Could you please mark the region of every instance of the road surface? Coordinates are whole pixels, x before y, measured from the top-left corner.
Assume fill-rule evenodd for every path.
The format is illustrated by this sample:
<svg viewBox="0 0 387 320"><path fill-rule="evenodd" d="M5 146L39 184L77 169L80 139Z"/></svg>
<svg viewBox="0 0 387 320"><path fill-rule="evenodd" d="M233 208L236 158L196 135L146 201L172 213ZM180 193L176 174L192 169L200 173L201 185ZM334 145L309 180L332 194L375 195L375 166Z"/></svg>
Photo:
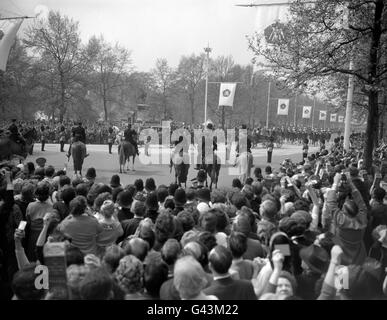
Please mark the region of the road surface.
<svg viewBox="0 0 387 320"><path fill-rule="evenodd" d="M150 177L154 178L157 185L162 184L169 184L174 181L174 171L170 172L169 164L145 164L152 158L144 158L144 149L140 147L140 154L141 158L136 158L135 163L135 171L128 171L127 173L119 174L119 167L117 145L113 146L112 154L108 154L108 145L87 145L87 150L90 155L85 160L82 174L85 175L87 168L92 167L96 168L98 182L109 183L112 175L117 174L120 176L121 184L125 185L133 183L138 178L145 180ZM46 165L53 165L56 170L63 169L66 165L70 177L74 175L72 157L68 163L65 152L59 152L60 148L58 144L46 144L44 153L41 150L41 146L38 142L34 147L34 154L28 157L26 161L31 161L35 163L35 160L40 157L44 157L48 160ZM279 169L279 165L285 158L289 158L294 162L300 162L302 155L302 146L284 144L282 148L275 148L273 152L272 167ZM230 187L233 179L238 177L237 171L231 165L227 164L221 167L218 185L218 187ZM262 148L252 149L254 160L254 167L260 167L263 171L267 164L267 150ZM161 152L168 158L168 150L156 148L155 146L150 146L150 154L157 155ZM188 177L188 181L196 177L198 171L193 169L194 165L191 165ZM318 147L310 147L310 152L314 152L318 151ZM64 149L67 151L69 146L67 144ZM159 156L159 163L163 159ZM189 186L190 182L186 184Z"/></svg>

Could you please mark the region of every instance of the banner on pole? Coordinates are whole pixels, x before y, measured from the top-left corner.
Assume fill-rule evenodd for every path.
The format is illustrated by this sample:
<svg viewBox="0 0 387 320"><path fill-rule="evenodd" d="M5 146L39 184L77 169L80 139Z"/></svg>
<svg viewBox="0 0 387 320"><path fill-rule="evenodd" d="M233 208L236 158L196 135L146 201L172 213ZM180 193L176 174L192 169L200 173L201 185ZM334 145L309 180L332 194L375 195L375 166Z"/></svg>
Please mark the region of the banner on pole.
<svg viewBox="0 0 387 320"><path fill-rule="evenodd" d="M330 122L336 122L337 118L337 114L331 114L330 117Z"/></svg>
<svg viewBox="0 0 387 320"><path fill-rule="evenodd" d="M289 107L289 99L278 99L278 109L277 114L280 115L288 115Z"/></svg>
<svg viewBox="0 0 387 320"><path fill-rule="evenodd" d="M319 120L324 121L325 121L327 116L327 112L325 111L320 111L319 116Z"/></svg>
<svg viewBox="0 0 387 320"><path fill-rule="evenodd" d="M20 19L20 20L12 24L5 30L0 30L0 70L6 71L6 67L9 54L11 48L15 41L16 36L19 29L24 19Z"/></svg>
<svg viewBox="0 0 387 320"><path fill-rule="evenodd" d="M344 122L344 116L338 116L338 122Z"/></svg>
<svg viewBox="0 0 387 320"><path fill-rule="evenodd" d="M233 107L234 98L235 94L236 87L236 83L221 83L219 97L219 106L226 106Z"/></svg>
<svg viewBox="0 0 387 320"><path fill-rule="evenodd" d="M302 118L309 119L311 116L312 107L310 106L303 106Z"/></svg>

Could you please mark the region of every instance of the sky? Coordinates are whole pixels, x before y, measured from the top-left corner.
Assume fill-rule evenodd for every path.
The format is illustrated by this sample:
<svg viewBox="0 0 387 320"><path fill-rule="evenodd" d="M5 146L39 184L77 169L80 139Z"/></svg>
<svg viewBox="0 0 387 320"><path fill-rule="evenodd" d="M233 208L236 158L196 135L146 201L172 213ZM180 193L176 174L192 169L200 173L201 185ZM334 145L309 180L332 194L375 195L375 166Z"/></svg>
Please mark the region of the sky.
<svg viewBox="0 0 387 320"><path fill-rule="evenodd" d="M177 67L182 55L198 54L203 53L207 43L212 48L211 57L231 55L236 63L246 65L250 63L253 56L249 50L246 36L254 33L256 9L249 7L236 7L235 4L247 4L254 1L248 0L0 0L0 16L9 16L13 14L35 16L34 9L39 5L43 5L52 10L58 11L78 21L82 40L86 42L92 35L103 35L105 39L113 44L117 42L132 52L132 61L138 71L150 71L154 66L157 58L166 58L171 67ZM32 20L25 20L21 32Z"/></svg>

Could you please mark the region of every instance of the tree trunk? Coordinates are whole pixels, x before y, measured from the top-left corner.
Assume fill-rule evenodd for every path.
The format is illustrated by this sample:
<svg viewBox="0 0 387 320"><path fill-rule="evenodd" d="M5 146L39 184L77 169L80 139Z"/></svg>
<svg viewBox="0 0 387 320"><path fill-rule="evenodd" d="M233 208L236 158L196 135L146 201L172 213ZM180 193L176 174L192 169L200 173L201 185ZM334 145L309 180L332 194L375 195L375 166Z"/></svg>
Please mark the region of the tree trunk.
<svg viewBox="0 0 387 320"><path fill-rule="evenodd" d="M163 119L166 120L167 116L167 104L166 100L167 100L165 95L163 95Z"/></svg>
<svg viewBox="0 0 387 320"><path fill-rule="evenodd" d="M190 99L191 116L191 124L194 124L194 99L193 94L191 94L189 99Z"/></svg>
<svg viewBox="0 0 387 320"><path fill-rule="evenodd" d="M370 171L372 168L372 158L374 147L377 143L378 135L378 121L379 117L378 94L377 87L380 83L375 81L377 73L378 59L378 52L380 48L380 40L382 33L382 15L384 7L384 0L377 0L375 3L375 9L371 42L368 71L371 86L372 86L368 94L369 102L368 117L367 122L365 152L365 158L364 160L366 168Z"/></svg>
<svg viewBox="0 0 387 320"><path fill-rule="evenodd" d="M379 115L378 104L378 92L372 91L368 94L369 100L368 117L367 121L366 136L365 147L364 158L364 162L367 169L371 170L372 167L373 153L375 142L377 142L378 130L378 119Z"/></svg>
<svg viewBox="0 0 387 320"><path fill-rule="evenodd" d="M64 76L62 72L60 73L61 91L61 98L59 108L59 121L62 122L63 122L64 116L66 112L65 105L65 96L66 94L65 89Z"/></svg>
<svg viewBox="0 0 387 320"><path fill-rule="evenodd" d="M108 115L107 104L106 96L104 92L103 99L103 105L104 109L105 121L109 120L108 119Z"/></svg>

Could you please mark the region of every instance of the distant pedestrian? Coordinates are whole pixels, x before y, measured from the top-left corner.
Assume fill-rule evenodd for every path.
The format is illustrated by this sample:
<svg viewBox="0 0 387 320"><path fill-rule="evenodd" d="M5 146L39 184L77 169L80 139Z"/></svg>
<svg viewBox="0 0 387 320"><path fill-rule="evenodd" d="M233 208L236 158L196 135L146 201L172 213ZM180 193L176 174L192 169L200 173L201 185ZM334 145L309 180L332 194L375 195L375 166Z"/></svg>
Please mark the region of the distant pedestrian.
<svg viewBox="0 0 387 320"><path fill-rule="evenodd" d="M267 145L267 163L271 163L272 159L272 155L274 147L273 138L274 137L270 137L269 143Z"/></svg>

